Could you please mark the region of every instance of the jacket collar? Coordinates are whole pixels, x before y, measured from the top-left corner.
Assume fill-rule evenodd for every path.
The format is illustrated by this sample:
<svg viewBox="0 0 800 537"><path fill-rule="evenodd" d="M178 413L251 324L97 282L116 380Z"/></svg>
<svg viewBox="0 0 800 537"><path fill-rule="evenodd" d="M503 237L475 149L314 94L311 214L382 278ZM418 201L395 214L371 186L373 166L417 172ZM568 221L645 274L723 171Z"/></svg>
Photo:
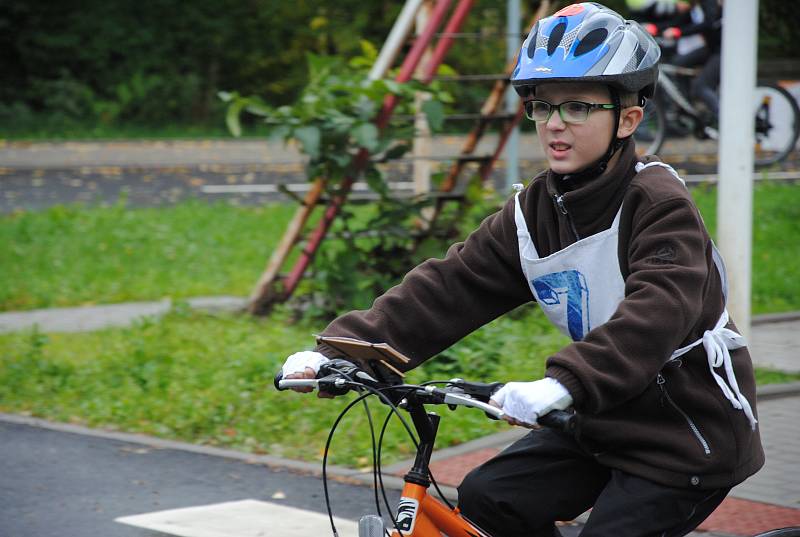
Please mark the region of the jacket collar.
<svg viewBox="0 0 800 537"><path fill-rule="evenodd" d="M598 224L607 227L605 220L610 213L611 221L619 208L626 188L635 173L637 158L634 144L628 138L620 149L620 154L616 164L597 177L584 178L578 182L571 181L570 176L557 174L548 169L546 182L548 195L553 199L560 196L561 200L577 228L594 228Z"/></svg>

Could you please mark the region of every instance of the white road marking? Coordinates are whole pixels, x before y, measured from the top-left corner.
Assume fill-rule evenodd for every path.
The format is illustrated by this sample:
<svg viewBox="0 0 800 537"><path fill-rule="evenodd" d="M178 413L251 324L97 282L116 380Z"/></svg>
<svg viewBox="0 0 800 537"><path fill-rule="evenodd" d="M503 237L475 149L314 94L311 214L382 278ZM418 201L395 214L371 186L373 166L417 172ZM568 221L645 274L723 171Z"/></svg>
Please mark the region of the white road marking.
<svg viewBox="0 0 800 537"><path fill-rule="evenodd" d="M331 527L327 515L272 503L249 499L209 505L161 511L117 518L117 522L181 537L306 537L310 535L331 535ZM343 536L355 536L358 532L357 522L334 517L338 533Z"/></svg>

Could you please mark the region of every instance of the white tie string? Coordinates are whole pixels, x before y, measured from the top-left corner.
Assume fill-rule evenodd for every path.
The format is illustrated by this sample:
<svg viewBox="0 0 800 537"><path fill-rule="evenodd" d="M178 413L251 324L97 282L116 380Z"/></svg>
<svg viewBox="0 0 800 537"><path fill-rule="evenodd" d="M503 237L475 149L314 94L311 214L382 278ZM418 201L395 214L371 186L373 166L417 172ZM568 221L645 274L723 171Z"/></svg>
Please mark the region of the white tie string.
<svg viewBox="0 0 800 537"><path fill-rule="evenodd" d="M729 350L737 349L746 346L744 338L739 334L725 327L730 319L726 309L721 316L713 330L706 330L702 338L674 352L669 360L674 360L688 351L702 343L705 349L711 374L720 389L733 407L744 412L753 430L754 430L757 422L750 404L740 390L735 375ZM714 370L723 366L727 381Z"/></svg>
<svg viewBox="0 0 800 537"><path fill-rule="evenodd" d="M740 348L746 346L744 339L741 335L724 327L728 324L729 316L725 309L713 330L707 330L702 338L672 353L670 361L675 360L695 347L702 343L706 351L710 371L715 381L732 406L738 410L743 410L753 430L754 430L757 422L750 404L740 390L737 383L729 350ZM637 173L650 166L660 166L665 168L685 185L685 182L672 167L662 162L655 161L646 164L639 162L634 165ZM714 370L723 366L727 382ZM723 284L726 288L725 275L721 261L718 265L723 279Z"/></svg>
<svg viewBox="0 0 800 537"><path fill-rule="evenodd" d="M702 340L708 357L709 369L714 379L734 408L743 410L753 430L754 430L757 422L750 404L740 390L735 375L729 349L735 349L744 346L742 342L742 336L726 328L722 328L705 332ZM723 366L727 382L714 370Z"/></svg>

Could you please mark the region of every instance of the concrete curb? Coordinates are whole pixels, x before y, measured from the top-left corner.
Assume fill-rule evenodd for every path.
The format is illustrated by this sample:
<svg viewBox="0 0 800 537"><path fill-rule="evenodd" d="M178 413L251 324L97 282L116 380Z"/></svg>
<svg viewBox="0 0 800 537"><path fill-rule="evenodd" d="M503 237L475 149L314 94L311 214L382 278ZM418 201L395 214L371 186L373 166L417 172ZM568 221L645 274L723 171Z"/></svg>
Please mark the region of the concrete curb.
<svg viewBox="0 0 800 537"><path fill-rule="evenodd" d="M763 314L751 317L751 324L756 325L760 325L773 323L788 322L798 320L800 320L800 311L791 311L787 312L768 314Z"/></svg>
<svg viewBox="0 0 800 537"><path fill-rule="evenodd" d="M30 329L37 327L44 332L79 332L100 330L106 328L127 326L144 317L160 316L169 312L176 303L187 302L190 308L211 313L235 313L244 310L247 304L247 298L232 296L211 296L209 297L196 297L184 300L165 299L160 301L136 302L65 308L54 308L22 311L0 312L0 333L4 333Z"/></svg>
<svg viewBox="0 0 800 537"><path fill-rule="evenodd" d="M230 449L207 446L172 440L163 439L142 434L120 432L52 421L40 418L6 413L0 413L0 422L35 427L63 433L74 434L140 445L158 449L166 449L236 460L251 464L258 464L278 469L293 471L307 475L322 476L321 464L301 461L272 456L249 453ZM371 471L363 471L335 465L328 465L326 471L329 478L349 483L371 486L375 480ZM382 478L384 487L396 490L403 489L404 483L402 478L385 474ZM445 497L453 502L457 497L457 492L455 488L447 486L439 486ZM383 468L384 473L388 474L387 468Z"/></svg>
<svg viewBox="0 0 800 537"><path fill-rule="evenodd" d="M262 464L273 467L281 467L309 474L321 474L320 464L311 463L267 455L254 454L230 449L207 446L172 440L163 439L142 434L120 432L52 421L40 418L13 414L0 413L0 422L30 426L64 433L81 435L147 446L158 449L168 449L189 452L203 455L233 459L255 464ZM359 471L343 467L329 466L327 471L346 477L360 475Z"/></svg>
<svg viewBox="0 0 800 537"><path fill-rule="evenodd" d="M800 381L795 382L792 382L776 384L770 384L758 386L756 390L757 401L776 399L800 395Z"/></svg>

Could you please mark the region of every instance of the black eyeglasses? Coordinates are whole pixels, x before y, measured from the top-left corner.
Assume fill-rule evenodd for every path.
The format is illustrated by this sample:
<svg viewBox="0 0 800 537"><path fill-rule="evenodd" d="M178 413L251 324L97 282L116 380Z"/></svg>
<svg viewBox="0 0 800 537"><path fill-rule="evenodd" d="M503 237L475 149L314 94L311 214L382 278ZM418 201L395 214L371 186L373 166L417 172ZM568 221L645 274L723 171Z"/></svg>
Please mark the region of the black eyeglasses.
<svg viewBox="0 0 800 537"><path fill-rule="evenodd" d="M566 123L578 123L585 122L588 118L590 111L597 109L608 110L616 109L616 105L607 103L603 104L591 103L579 101L566 101L557 105L541 100L529 100L524 102L525 115L531 120L537 122L547 122L557 108L562 121Z"/></svg>

